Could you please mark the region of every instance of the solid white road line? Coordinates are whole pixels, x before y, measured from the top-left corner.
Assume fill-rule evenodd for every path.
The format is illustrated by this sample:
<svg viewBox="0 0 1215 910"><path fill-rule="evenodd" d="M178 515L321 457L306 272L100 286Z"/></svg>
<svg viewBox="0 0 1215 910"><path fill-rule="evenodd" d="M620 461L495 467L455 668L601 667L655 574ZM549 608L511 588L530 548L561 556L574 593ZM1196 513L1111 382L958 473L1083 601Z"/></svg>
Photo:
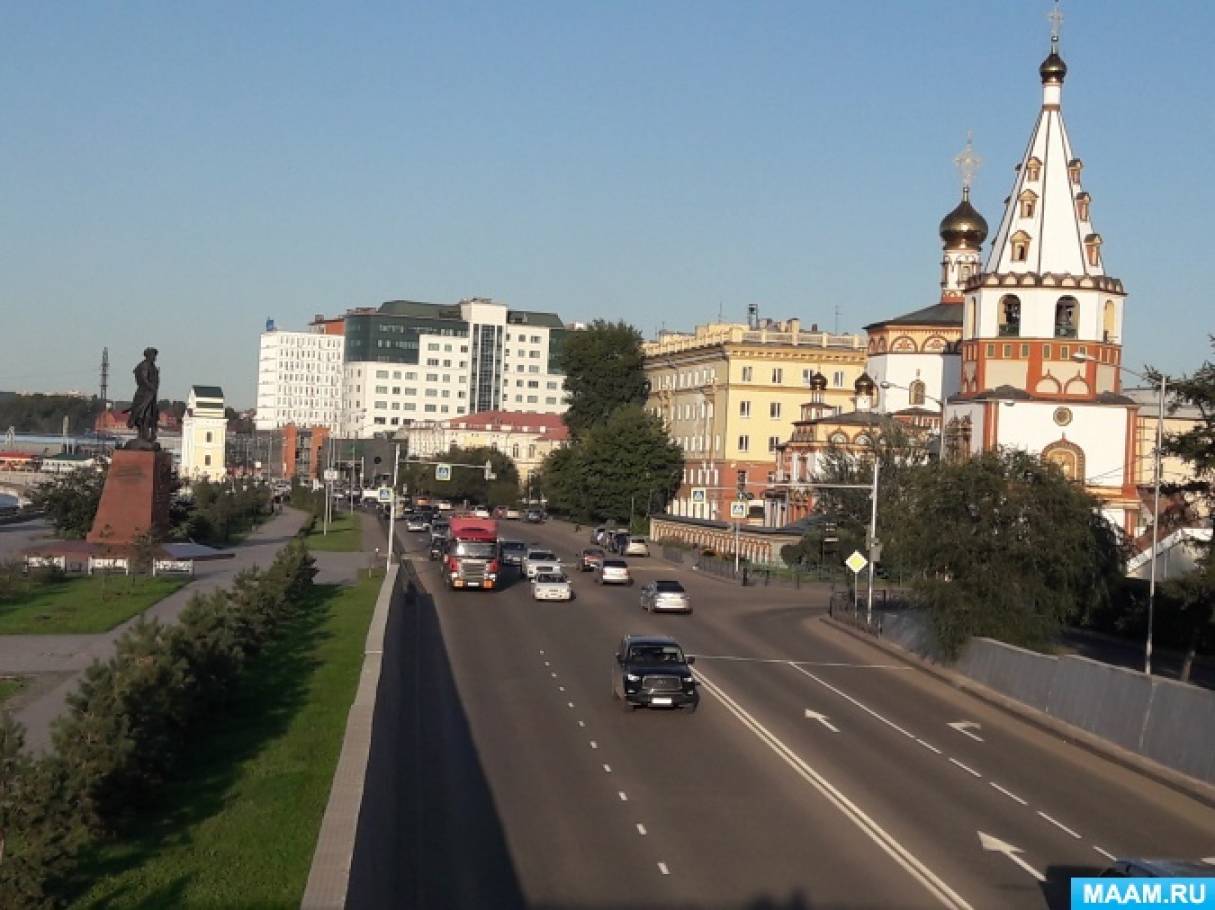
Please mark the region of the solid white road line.
<svg viewBox="0 0 1215 910"><path fill-rule="evenodd" d="M1027 805L1026 799L1025 800L994 782L990 782L990 785L999 792L1023 806Z"/></svg>
<svg viewBox="0 0 1215 910"><path fill-rule="evenodd" d="M663 862L658 862L657 866L661 874L665 876L670 874L667 864Z"/></svg>
<svg viewBox="0 0 1215 910"><path fill-rule="evenodd" d="M700 672L699 676L703 686L712 694L752 733L849 820L940 902L942 906L959 910L970 910L970 905L948 885L856 805L828 780L781 741L715 683Z"/></svg>
<svg viewBox="0 0 1215 910"><path fill-rule="evenodd" d="M1073 838L1080 839L1081 835L1064 825L1060 822L1043 812L1039 810L1035 813L1045 820L1072 836Z"/></svg>
<svg viewBox="0 0 1215 910"><path fill-rule="evenodd" d="M888 726L909 738L915 738L912 734L903 728L839 689L806 670L802 666L792 663L788 663L792 668L817 682L821 685L845 699Z"/></svg>
<svg viewBox="0 0 1215 910"><path fill-rule="evenodd" d="M1112 862L1116 861L1116 857L1100 847L1093 844L1092 849L1099 854L1108 859Z"/></svg>
<svg viewBox="0 0 1215 910"><path fill-rule="evenodd" d="M921 739L917 738L915 741L925 748L933 752L938 755L943 754L941 750L927 742Z"/></svg>
<svg viewBox="0 0 1215 910"><path fill-rule="evenodd" d="M950 757L949 762L954 764L965 771L977 778L981 778L982 776L979 772L971 768L954 758Z"/></svg>
<svg viewBox="0 0 1215 910"><path fill-rule="evenodd" d="M623 802L627 802L628 798L625 791L618 791L619 799Z"/></svg>
<svg viewBox="0 0 1215 910"><path fill-rule="evenodd" d="M725 655L705 655L696 653L697 660L714 660L738 662L770 663L775 664L793 664L826 668L876 669L893 670L911 670L911 666L903 665L869 664L845 662L826 662L803 660L793 660L781 658L766 658Z"/></svg>
<svg viewBox="0 0 1215 910"><path fill-rule="evenodd" d="M640 836L647 836L647 831L645 827L642 823L637 823L636 828Z"/></svg>

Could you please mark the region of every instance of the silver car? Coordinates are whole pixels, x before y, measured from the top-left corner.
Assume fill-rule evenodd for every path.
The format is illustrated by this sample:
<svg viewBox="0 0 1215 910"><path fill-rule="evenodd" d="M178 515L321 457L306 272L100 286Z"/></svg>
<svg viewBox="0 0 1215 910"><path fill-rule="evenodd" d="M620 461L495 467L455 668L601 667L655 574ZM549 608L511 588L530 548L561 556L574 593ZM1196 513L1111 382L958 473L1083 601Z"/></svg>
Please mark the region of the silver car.
<svg viewBox="0 0 1215 910"><path fill-rule="evenodd" d="M633 580L627 564L624 560L608 558L601 561L594 569L594 576L597 583L602 584L618 584L633 585Z"/></svg>
<svg viewBox="0 0 1215 910"><path fill-rule="evenodd" d="M551 572L541 571L534 578L532 584L532 595L534 600L545 600L568 601L573 599L573 590L568 578L558 572Z"/></svg>
<svg viewBox="0 0 1215 910"><path fill-rule="evenodd" d="M640 603L643 608L651 612L668 612L693 613L688 594L679 581L673 580L658 580L650 582L643 586L640 593Z"/></svg>
<svg viewBox="0 0 1215 910"><path fill-rule="evenodd" d="M522 561L522 569L524 574L529 580L535 577L538 566L542 564L556 566L556 571L560 571L560 561L552 550L537 548L529 548Z"/></svg>

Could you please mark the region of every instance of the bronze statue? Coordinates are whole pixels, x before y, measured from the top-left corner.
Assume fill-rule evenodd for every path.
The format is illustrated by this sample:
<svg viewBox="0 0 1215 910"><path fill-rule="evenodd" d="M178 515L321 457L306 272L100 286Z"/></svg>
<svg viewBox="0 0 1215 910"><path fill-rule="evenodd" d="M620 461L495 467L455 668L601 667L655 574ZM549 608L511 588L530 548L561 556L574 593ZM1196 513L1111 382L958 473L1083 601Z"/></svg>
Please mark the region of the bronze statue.
<svg viewBox="0 0 1215 910"><path fill-rule="evenodd" d="M144 350L144 359L133 369L137 387L128 415L127 426L137 431L137 437L124 445L125 449L160 450L157 438L159 412L158 403L159 379L159 368L154 363L159 351L150 347Z"/></svg>

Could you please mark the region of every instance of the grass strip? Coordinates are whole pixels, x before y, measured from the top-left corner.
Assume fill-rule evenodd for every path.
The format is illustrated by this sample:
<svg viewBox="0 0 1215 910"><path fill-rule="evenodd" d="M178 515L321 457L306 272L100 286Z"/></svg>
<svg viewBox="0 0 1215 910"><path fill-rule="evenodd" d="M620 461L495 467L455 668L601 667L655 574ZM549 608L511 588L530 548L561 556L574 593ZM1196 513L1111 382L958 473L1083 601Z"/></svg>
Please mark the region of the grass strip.
<svg viewBox="0 0 1215 910"><path fill-rule="evenodd" d="M160 810L137 819L125 837L95 849L79 869L85 892L71 906L77 908L293 908L299 906L362 664L365 637L383 575L361 579L352 587L318 586L300 614L248 671L229 710L198 733L197 746L165 791Z"/></svg>
<svg viewBox="0 0 1215 910"><path fill-rule="evenodd" d="M358 514L346 512L337 514L329 524L328 534L323 534L323 521L318 519L314 529L307 536L305 541L309 549L315 552L354 552L362 549L361 521Z"/></svg>
<svg viewBox="0 0 1215 910"><path fill-rule="evenodd" d="M0 634L89 634L105 632L145 610L186 584L188 580L179 577L111 576L94 575L34 583L32 590L17 599L0 603Z"/></svg>
<svg viewBox="0 0 1215 910"><path fill-rule="evenodd" d="M24 688L25 682L22 678L0 678L0 704L20 691Z"/></svg>

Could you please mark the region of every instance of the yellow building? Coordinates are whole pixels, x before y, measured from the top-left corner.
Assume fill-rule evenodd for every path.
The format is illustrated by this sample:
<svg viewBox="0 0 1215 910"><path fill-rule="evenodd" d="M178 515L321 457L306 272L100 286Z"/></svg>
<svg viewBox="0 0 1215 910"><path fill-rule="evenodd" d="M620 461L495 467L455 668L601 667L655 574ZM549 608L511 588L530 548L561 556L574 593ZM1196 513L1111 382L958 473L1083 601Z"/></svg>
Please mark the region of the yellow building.
<svg viewBox="0 0 1215 910"><path fill-rule="evenodd" d="M662 332L657 340L643 344L645 370L650 389L646 407L662 418L672 439L683 448L685 463L683 482L669 506L669 514L708 519L729 519L729 506L741 486L753 497L756 517L762 516L762 494L777 466L777 446L789 438L808 394L808 380L818 372L828 379L823 401L831 408L850 409L855 382L865 370L866 346L864 336L802 330L798 319L779 322L758 319L753 312L749 324L719 323L697 326L693 333Z"/></svg>
<svg viewBox="0 0 1215 910"><path fill-rule="evenodd" d="M182 422L182 434L180 476L187 481L195 480L220 481L226 477L226 431L227 423L223 392L218 386L193 385L189 394L186 412Z"/></svg>
<svg viewBox="0 0 1215 910"><path fill-rule="evenodd" d="M521 481L525 481L539 470L545 458L554 450L567 444L569 433L561 415L530 412L484 411L443 421L417 422L398 431L396 438L407 443L409 456L421 458L440 457L454 445L463 448L491 448L508 456L515 464Z"/></svg>

